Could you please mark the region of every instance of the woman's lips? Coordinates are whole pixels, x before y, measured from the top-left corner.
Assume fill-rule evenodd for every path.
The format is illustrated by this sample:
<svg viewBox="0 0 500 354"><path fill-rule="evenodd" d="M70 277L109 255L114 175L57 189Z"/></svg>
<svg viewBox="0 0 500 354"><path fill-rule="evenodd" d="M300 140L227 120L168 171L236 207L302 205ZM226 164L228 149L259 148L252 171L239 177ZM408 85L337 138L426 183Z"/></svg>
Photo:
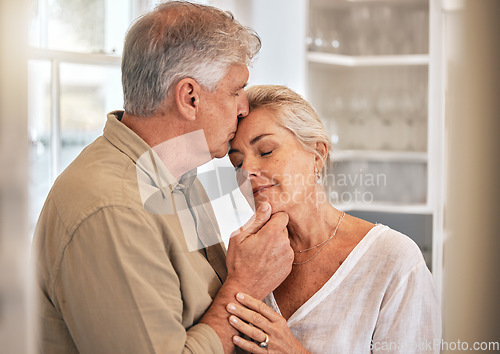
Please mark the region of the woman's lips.
<svg viewBox="0 0 500 354"><path fill-rule="evenodd" d="M253 188L253 192L254 196L259 193L260 193L276 185L274 184L269 184L267 185L257 186Z"/></svg>

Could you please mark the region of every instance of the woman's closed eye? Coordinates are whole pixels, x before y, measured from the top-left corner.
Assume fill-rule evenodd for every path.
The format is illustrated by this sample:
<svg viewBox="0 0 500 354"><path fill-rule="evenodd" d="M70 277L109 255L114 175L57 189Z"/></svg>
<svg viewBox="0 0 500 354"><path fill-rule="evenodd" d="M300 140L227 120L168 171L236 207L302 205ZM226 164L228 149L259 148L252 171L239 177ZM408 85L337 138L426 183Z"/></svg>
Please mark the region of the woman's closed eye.
<svg viewBox="0 0 500 354"><path fill-rule="evenodd" d="M237 159L230 159L232 164L236 171L239 171L237 170L241 169L243 163L243 159L239 158Z"/></svg>
<svg viewBox="0 0 500 354"><path fill-rule="evenodd" d="M242 167L244 160L233 160L232 163L236 171L239 171ZM272 150L265 150L259 153L260 156L263 157L267 157L271 155L274 151L274 149L270 149Z"/></svg>

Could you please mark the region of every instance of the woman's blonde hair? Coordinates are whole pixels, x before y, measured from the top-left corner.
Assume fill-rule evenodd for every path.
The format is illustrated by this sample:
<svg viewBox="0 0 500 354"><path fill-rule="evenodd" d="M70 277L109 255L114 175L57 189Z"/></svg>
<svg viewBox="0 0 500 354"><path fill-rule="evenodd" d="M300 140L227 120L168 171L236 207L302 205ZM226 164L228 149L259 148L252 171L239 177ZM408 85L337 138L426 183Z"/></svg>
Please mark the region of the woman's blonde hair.
<svg viewBox="0 0 500 354"><path fill-rule="evenodd" d="M325 128L319 117L311 105L301 96L292 90L284 86L278 85L256 85L246 89L246 93L249 103L250 111L260 108L264 108L272 110L276 115L277 122L294 134L306 150L316 154L319 158L323 160L322 172L323 178L326 174L326 171L329 164L329 155L331 148L331 143ZM315 147L317 143L325 144L327 152L326 156L322 156Z"/></svg>

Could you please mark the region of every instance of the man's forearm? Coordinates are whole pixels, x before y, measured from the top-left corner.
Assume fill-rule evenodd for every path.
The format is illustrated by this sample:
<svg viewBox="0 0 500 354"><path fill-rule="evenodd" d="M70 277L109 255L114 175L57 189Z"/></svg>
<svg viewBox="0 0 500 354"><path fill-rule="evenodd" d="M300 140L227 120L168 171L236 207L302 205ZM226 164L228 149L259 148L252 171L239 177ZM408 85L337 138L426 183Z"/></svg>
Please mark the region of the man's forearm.
<svg viewBox="0 0 500 354"><path fill-rule="evenodd" d="M288 220L288 215L283 213L276 213L271 216L271 208L263 204L257 211L255 218L251 220L243 227L243 231L232 235L229 243L226 262L228 270L228 275L212 304L200 321L208 325L215 330L221 341L225 352L229 353L234 351L235 347L231 338L238 333L228 322L229 314L226 309L228 304L236 301L236 294L240 292L247 293L260 301L281 283L290 273L294 255L289 243L287 226Z"/></svg>
<svg viewBox="0 0 500 354"><path fill-rule="evenodd" d="M232 341L232 336L239 334L228 322L229 313L225 310L228 303L236 301L235 295L239 292L244 291L241 285L235 280L228 278L220 289L212 304L204 315L200 320L201 323L204 323L212 327L218 335L222 343L225 353L234 353L235 347Z"/></svg>

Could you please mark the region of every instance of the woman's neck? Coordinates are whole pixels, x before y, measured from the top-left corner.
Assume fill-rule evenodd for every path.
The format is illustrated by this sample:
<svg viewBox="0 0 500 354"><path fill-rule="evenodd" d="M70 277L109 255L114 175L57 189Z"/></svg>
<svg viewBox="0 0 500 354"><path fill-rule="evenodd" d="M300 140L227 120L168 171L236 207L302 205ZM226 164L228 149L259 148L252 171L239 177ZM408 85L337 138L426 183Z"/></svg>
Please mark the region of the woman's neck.
<svg viewBox="0 0 500 354"><path fill-rule="evenodd" d="M330 237L334 231L340 216L341 212L336 209L327 202L323 203L319 203L303 204L299 207L293 210L289 211L289 219L288 230L291 246L296 251L304 250L314 246L324 241Z"/></svg>

